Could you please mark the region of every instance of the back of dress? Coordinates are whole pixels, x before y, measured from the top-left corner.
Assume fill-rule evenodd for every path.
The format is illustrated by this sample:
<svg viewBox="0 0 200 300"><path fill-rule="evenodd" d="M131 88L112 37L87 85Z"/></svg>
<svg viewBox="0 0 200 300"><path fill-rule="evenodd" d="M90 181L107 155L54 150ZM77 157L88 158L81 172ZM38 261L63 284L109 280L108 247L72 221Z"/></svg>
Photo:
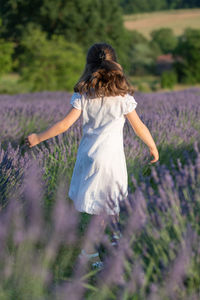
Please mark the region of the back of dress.
<svg viewBox="0 0 200 300"><path fill-rule="evenodd" d="M123 142L123 128L125 121L125 115L135 109L137 104L133 96L128 94L124 96L114 96L98 98L92 98L78 93L74 93L70 102L75 108L82 110L83 116L83 135L78 149L76 162L74 168L69 190L69 196L73 201L77 210L93 214L99 214L104 207L106 210L107 214L119 214L119 201L123 200L128 195L126 159L125 161ZM109 207L110 198L114 207Z"/></svg>

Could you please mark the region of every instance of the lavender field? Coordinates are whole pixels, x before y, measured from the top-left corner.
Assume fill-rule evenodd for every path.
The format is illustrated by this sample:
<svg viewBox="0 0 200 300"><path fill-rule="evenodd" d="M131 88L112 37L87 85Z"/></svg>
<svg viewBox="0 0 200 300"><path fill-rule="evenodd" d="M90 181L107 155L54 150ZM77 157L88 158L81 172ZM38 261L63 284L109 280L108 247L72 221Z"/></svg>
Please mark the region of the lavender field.
<svg viewBox="0 0 200 300"><path fill-rule="evenodd" d="M148 148L136 135L127 120L124 127L124 144L129 180L129 195L121 205L120 223L123 235L117 248L113 248L110 241L110 223L104 233L98 228L95 216L77 212L68 196L68 189L74 166L78 147L82 134L82 117L75 122L69 130L32 148L24 147L24 138L31 133L43 131L64 117L70 107L70 94L63 92L43 92L30 94L8 95L0 95L0 250L0 300L25 300L29 299L40 300L66 300L89 299L158 300L179 299L196 300L200 299L200 88L191 88L183 91L145 94L135 91L135 98L138 103L137 113L149 129L156 143L160 159L156 164L148 165L151 159ZM95 238L99 240L101 256L106 265L102 271L92 270L86 260L78 261L78 255L86 243L95 243Z"/></svg>

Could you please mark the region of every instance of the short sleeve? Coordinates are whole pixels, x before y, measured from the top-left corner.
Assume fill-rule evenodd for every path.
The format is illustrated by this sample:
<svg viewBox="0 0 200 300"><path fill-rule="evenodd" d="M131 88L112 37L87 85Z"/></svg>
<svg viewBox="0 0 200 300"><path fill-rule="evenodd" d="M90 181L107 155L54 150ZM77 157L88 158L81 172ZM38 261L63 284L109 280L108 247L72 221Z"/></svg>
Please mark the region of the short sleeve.
<svg viewBox="0 0 200 300"><path fill-rule="evenodd" d="M74 93L71 98L70 103L71 105L72 103L72 106L80 110L82 109L82 107L81 98L82 98L80 94L78 93Z"/></svg>
<svg viewBox="0 0 200 300"><path fill-rule="evenodd" d="M123 104L123 114L127 114L135 109L137 105L137 103L135 99L132 95L128 94L124 97L126 98L122 100L124 101Z"/></svg>

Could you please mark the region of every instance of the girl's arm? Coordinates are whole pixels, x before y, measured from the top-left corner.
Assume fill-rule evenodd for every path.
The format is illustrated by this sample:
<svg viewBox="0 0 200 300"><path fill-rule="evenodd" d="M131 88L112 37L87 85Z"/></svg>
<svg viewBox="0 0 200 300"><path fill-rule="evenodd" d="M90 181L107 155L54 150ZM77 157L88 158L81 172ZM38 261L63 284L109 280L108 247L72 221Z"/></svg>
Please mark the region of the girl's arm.
<svg viewBox="0 0 200 300"><path fill-rule="evenodd" d="M82 111L73 107L72 107L65 117L61 120L56 123L51 127L45 131L38 134L32 133L34 134L29 135L25 140L29 147L32 147L40 143L41 142L51 138L60 134L68 130L73 124L80 116Z"/></svg>
<svg viewBox="0 0 200 300"><path fill-rule="evenodd" d="M136 135L149 147L150 153L150 154L154 156L154 160L150 161L152 163L158 161L159 157L158 151L154 141L149 130L143 122L142 122L137 113L136 110L133 110L133 111L125 115L130 123Z"/></svg>

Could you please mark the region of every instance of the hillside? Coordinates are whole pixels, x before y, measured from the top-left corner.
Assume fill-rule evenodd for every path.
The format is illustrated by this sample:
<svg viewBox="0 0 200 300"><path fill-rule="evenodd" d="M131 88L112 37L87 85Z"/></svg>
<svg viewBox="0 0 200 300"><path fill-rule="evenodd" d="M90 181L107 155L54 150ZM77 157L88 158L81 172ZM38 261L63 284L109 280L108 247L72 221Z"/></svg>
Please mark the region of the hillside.
<svg viewBox="0 0 200 300"><path fill-rule="evenodd" d="M181 35L184 30L187 27L195 28L200 29L200 9L187 9L173 10L154 12L150 13L136 14L128 15L124 16L124 24L127 29L132 30L136 30L143 34L146 38L150 39L150 32L155 29L160 29L158 28L165 27L172 28L175 35Z"/></svg>

